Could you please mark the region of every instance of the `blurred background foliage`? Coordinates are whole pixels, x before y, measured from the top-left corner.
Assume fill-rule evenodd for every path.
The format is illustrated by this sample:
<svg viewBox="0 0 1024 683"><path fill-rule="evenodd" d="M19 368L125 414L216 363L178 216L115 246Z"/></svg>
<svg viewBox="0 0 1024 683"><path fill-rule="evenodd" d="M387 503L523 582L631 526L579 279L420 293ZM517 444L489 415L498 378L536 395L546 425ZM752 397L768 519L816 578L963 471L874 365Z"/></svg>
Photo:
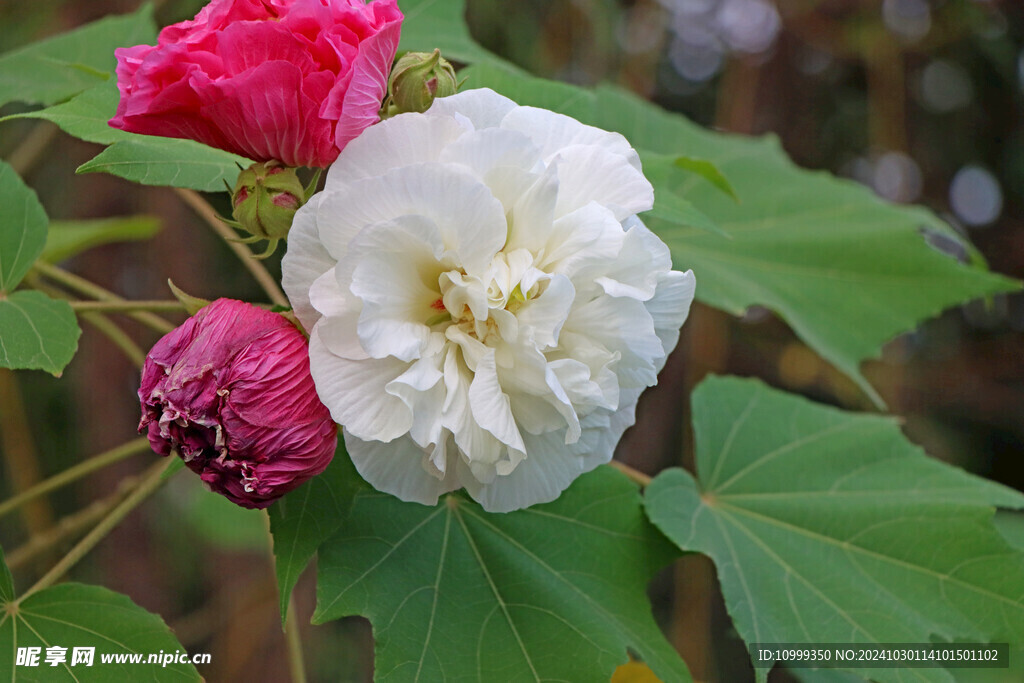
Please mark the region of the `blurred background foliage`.
<svg viewBox="0 0 1024 683"><path fill-rule="evenodd" d="M971 239L997 272L1024 278L1024 10L1019 0L516 0L469 0L467 16L477 41L535 74L582 84L612 81L712 128L746 134L774 133L797 163L856 179L890 201L925 203ZM287 666L262 518L204 493L196 480L180 477L120 527L80 566L75 578L104 584L163 616L191 652L212 652L214 662L200 671L209 681L286 681ZM894 413L903 417L906 435L934 456L1024 490L1024 295L1014 294L948 311L889 344L881 360L866 363L865 372ZM167 190L133 186L107 175L73 176L98 148L62 135L50 124L21 120L0 124L0 153L35 188L52 219L150 214L162 225L150 242L108 245L73 258L68 268L130 299L168 298L167 277L197 296L263 299L228 250ZM638 423L621 443L618 457L649 473L691 459L687 395L708 372L760 376L775 386L850 409L872 410L855 386L811 352L772 313L754 308L738 319L697 304L657 387L642 399ZM79 353L60 381L40 373L0 373L0 446L4 461L2 496L134 437L138 417L137 370L86 323ZM656 612L698 680L731 681L751 678L744 648L730 628L709 561L688 556L651 586ZM0 526L0 542L22 584L39 574L83 531L63 519L118 490L118 481L152 461L144 454L41 501ZM41 4L0 0L0 53L103 16L135 9L137 0L49 0ZM303 630L309 674L314 681L367 681L372 671L372 638L366 621L350 619ZM160 25L192 17L202 0L168 0L158 4ZM307 622L314 602L313 576L307 571L295 596L301 621ZM124 328L145 350L155 341L155 333L124 318ZM936 248L956 251L952 242L929 236Z"/></svg>

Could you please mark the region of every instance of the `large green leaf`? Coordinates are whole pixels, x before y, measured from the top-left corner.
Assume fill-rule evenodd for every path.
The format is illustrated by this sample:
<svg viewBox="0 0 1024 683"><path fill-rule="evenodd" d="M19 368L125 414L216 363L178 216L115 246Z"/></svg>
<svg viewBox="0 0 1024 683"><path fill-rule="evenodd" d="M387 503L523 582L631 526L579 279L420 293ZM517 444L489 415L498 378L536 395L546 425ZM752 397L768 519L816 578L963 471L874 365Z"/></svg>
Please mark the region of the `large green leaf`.
<svg viewBox="0 0 1024 683"><path fill-rule="evenodd" d="M538 79L493 66L483 65L464 70L468 87L490 87L520 102L566 113L586 123L623 133L644 156L681 155L710 161L735 188L738 202L712 186L701 175L654 177L656 194L677 191L713 220L732 239L683 225L651 220L651 227L670 245L676 266L695 270L698 299L738 315L754 304L766 306L780 314L804 341L854 379L877 403L881 400L858 371L861 360L878 356L883 343L954 304L995 293L1019 289L1019 283L987 272L982 266L961 264L929 247L920 232L923 228L950 233L951 229L928 210L885 203L859 184L795 167L773 137L754 139L711 132L610 85L593 90Z"/></svg>
<svg viewBox="0 0 1024 683"><path fill-rule="evenodd" d="M444 58L465 63L501 62L500 59L479 45L471 38L464 18L465 6L461 0L401 0L401 8L405 16L399 48L400 52L412 51L431 52L436 48L441 48Z"/></svg>
<svg viewBox="0 0 1024 683"><path fill-rule="evenodd" d="M344 449L343 441L339 438L338 449L332 462L324 472L288 494L269 508L275 566L279 592L281 619L285 619L291 594L297 580L321 544L337 531L350 510L356 492L362 482L356 473Z"/></svg>
<svg viewBox="0 0 1024 683"><path fill-rule="evenodd" d="M589 681L608 680L615 668L627 660L627 647L639 654L664 681L689 681L688 671L653 621L644 589L655 570L673 557L673 551L644 518L636 486L611 468L603 467L578 479L557 501L508 514L489 514L461 495L449 495L436 507L401 502L391 496L373 492L361 492L341 529L319 548L318 607L313 620L319 622L355 614L367 616L374 625L377 681L502 681L539 680Z"/></svg>
<svg viewBox="0 0 1024 683"><path fill-rule="evenodd" d="M681 549L706 553L715 561L727 606L739 633L748 644L773 642L900 643L962 638L985 642L1024 642L1024 553L1009 546L993 525L994 506L1024 507L1024 495L933 460L903 437L895 419L842 412L767 387L753 380L712 378L701 384L693 394L697 479L677 468L662 472L647 488L645 498L649 518ZM884 681L949 680L947 672L937 669L892 670L872 669L870 676Z"/></svg>
<svg viewBox="0 0 1024 683"><path fill-rule="evenodd" d="M239 172L239 165L247 168L252 162L242 157L189 140L142 136L137 136L133 139L116 142L98 155L78 168L77 173L105 172L135 182L146 185L178 187L210 192L223 191L225 182L233 186Z"/></svg>
<svg viewBox="0 0 1024 683"><path fill-rule="evenodd" d="M69 221L54 221L50 223L45 247L39 258L50 263L55 263L97 246L116 242L137 241L148 239L157 233L161 227L158 217L147 215L136 215L96 219Z"/></svg>
<svg viewBox="0 0 1024 683"><path fill-rule="evenodd" d="M27 46L0 56L0 106L13 101L49 105L67 98L111 77L116 67L114 52L116 47L155 42L156 32L150 4L146 4L133 14L105 18L74 30Z"/></svg>
<svg viewBox="0 0 1024 683"><path fill-rule="evenodd" d="M116 82L112 79L82 92L67 100L43 109L13 115L0 119L0 123L7 120L23 118L32 118L50 121L72 136L91 142L102 144L111 144L123 140L138 139L138 135L126 132L109 126L108 121L115 115L119 99L119 92Z"/></svg>
<svg viewBox="0 0 1024 683"><path fill-rule="evenodd" d="M103 663L103 655L138 655L142 663L150 653L184 653L184 649L159 617L134 604L128 597L97 586L74 583L65 583L46 588L19 600L14 599L7 568L0 553L0 679L14 683L25 681L118 683L124 681L182 682L202 680L192 664ZM37 648L38 664L31 666L17 664L18 648ZM92 665L72 664L74 648L94 648ZM47 648L67 648L63 654L64 662L52 665L46 663Z"/></svg>
<svg viewBox="0 0 1024 683"><path fill-rule="evenodd" d="M48 218L34 191L27 187L10 165L0 160L0 247L0 294L13 291L28 271L44 247L46 240Z"/></svg>
<svg viewBox="0 0 1024 683"><path fill-rule="evenodd" d="M53 299L38 291L22 290L8 295L0 294L0 367L15 369L41 369L58 376L74 355L81 332L73 310L67 302Z"/></svg>

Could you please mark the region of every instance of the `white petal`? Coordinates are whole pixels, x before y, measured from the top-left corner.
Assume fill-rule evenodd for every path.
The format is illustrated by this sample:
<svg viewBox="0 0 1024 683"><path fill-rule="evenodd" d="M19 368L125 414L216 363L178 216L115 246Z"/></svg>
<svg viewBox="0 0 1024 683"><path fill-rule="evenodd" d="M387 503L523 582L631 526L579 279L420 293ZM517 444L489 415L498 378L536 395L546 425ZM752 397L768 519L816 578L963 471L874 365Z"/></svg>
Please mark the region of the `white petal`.
<svg viewBox="0 0 1024 683"><path fill-rule="evenodd" d="M554 500L581 474L609 461L612 455L611 451L574 453L565 445L563 433L556 431L540 435L528 435L524 437L528 455L510 474L495 478L491 483L476 490L467 486L467 492L489 512L507 512Z"/></svg>
<svg viewBox="0 0 1024 683"><path fill-rule="evenodd" d="M354 266L350 291L363 302L358 324L358 335L362 346L372 358L383 358L389 355L404 361L411 361L419 357L429 343L432 333L426 323L439 312L431 306L440 298L437 286L438 276L446 269L440 262L444 252L444 246L438 228L429 220L419 216L402 216L391 221L366 228L351 241L349 258Z"/></svg>
<svg viewBox="0 0 1024 683"><path fill-rule="evenodd" d="M622 354L616 368L621 387L653 386L656 382L656 364L664 355L662 344L655 332L653 322L643 303L629 298L615 298L605 295L573 309L563 329L588 338L603 346L611 352Z"/></svg>
<svg viewBox="0 0 1024 683"><path fill-rule="evenodd" d="M568 398L561 389L543 354L532 343L502 344L496 350L499 371L499 380L503 389L509 397L511 409L521 430L536 434L563 428L568 424L579 424L575 419L575 413Z"/></svg>
<svg viewBox="0 0 1024 683"><path fill-rule="evenodd" d="M385 391L401 399L409 408L413 416L413 423L410 429L410 435L415 442L423 448L431 445L442 446L442 407L445 395L442 368L443 357L440 353L430 357L421 359L411 365L407 371L387 384ZM448 437L444 436L445 442Z"/></svg>
<svg viewBox="0 0 1024 683"><path fill-rule="evenodd" d="M550 233L555 216L555 207L558 200L559 188L557 174L554 167L550 167L542 175L538 175L531 186L521 194L512 206L509 215L509 227L506 247L509 251L522 248L536 253L543 248Z"/></svg>
<svg viewBox="0 0 1024 683"><path fill-rule="evenodd" d="M462 117L468 120L477 130L498 126L509 112L518 108L515 102L487 88L462 91L452 96L436 99L426 113L429 116Z"/></svg>
<svg viewBox="0 0 1024 683"><path fill-rule="evenodd" d="M591 370L586 364L574 359L562 359L553 361L549 365L572 404L577 413L589 414L596 406L613 410L618 407L619 389L617 381L613 381L603 386L592 380Z"/></svg>
<svg viewBox="0 0 1024 683"><path fill-rule="evenodd" d="M335 265L335 261L321 244L318 235L316 215L321 195L314 195L307 203L296 212L287 240L287 250L282 261L282 284L296 315L308 332L321 316L312 306L309 299L309 290L315 280Z"/></svg>
<svg viewBox="0 0 1024 683"><path fill-rule="evenodd" d="M534 172L517 167L505 166L496 166L487 171L483 178L494 196L509 212L515 205L521 196L531 188L542 175L542 171ZM553 214L554 201L551 205Z"/></svg>
<svg viewBox="0 0 1024 683"><path fill-rule="evenodd" d="M529 170L542 171L544 167L540 160L540 152L526 135L514 131L497 128L486 129L469 132L445 147L438 160L445 163L455 163L468 167L476 177L485 178L489 172L497 168L510 167Z"/></svg>
<svg viewBox="0 0 1024 683"><path fill-rule="evenodd" d="M387 384L405 372L409 364L390 358L381 360L374 359L355 361L336 356L326 348L320 337L318 324L311 332L309 349L311 373L320 399L331 412L332 418L360 438L368 440L390 441L408 432L413 422L412 414L403 400L386 392Z"/></svg>
<svg viewBox="0 0 1024 683"><path fill-rule="evenodd" d="M520 131L528 135L540 147L543 158L549 159L560 151L572 145L585 145L599 147L618 154L638 170L641 170L639 157L622 135L583 124L573 118L547 110L531 107L519 107L504 117L501 124L503 128Z"/></svg>
<svg viewBox="0 0 1024 683"><path fill-rule="evenodd" d="M594 280L595 274L607 272L610 263L618 256L625 237L622 225L607 208L593 202L555 220L544 244L543 255L537 264L546 270L566 274L578 285L586 285L586 280ZM575 277L578 271L590 267L582 280Z"/></svg>
<svg viewBox="0 0 1024 683"><path fill-rule="evenodd" d="M674 349L678 340L681 325L685 322L694 297L696 282L692 271L681 272L677 271L668 271L659 280L655 296L645 304L648 311L651 314L656 333L660 338L666 356ZM663 358L658 367L659 372L664 362Z"/></svg>
<svg viewBox="0 0 1024 683"><path fill-rule="evenodd" d="M504 244L507 231L504 208L492 195L487 187L462 167L454 164L425 163L398 168L379 176L358 181L326 196L321 202L319 216L321 238L327 250L341 260L355 234L366 227L407 215L423 216L433 222L439 229L446 251L451 252L467 271L482 271L489 265L494 255ZM331 231L325 230L325 213L333 216Z"/></svg>
<svg viewBox="0 0 1024 683"><path fill-rule="evenodd" d="M376 489L396 496L405 501L421 503L427 505L435 505L441 495L461 487L455 467L450 468L450 474L442 479L432 475L424 464L427 454L406 435L389 443L362 440L352 435L348 430L343 430L346 448L359 474Z"/></svg>
<svg viewBox="0 0 1024 683"><path fill-rule="evenodd" d="M451 117L430 117L409 113L396 116L369 127L347 144L328 172L327 185L331 187L340 187L361 179L381 175L394 168L420 163L438 161L444 148L466 132L465 128Z"/></svg>
<svg viewBox="0 0 1024 683"><path fill-rule="evenodd" d="M653 297L660 278L671 269L671 257L667 245L643 225L639 220L635 220L625 236L620 252L611 267L603 269L603 273L594 278L607 294L616 297L629 297L645 301Z"/></svg>
<svg viewBox="0 0 1024 683"><path fill-rule="evenodd" d="M563 216L593 201L609 208L618 220L622 220L634 214L653 208L654 195L653 188L641 172L615 151L591 145L572 145L559 151L551 163L558 169L559 189L558 200L555 211L555 216Z"/></svg>
<svg viewBox="0 0 1024 683"><path fill-rule="evenodd" d="M498 379L493 349L478 362L468 393L469 403L473 418L478 425L490 433L499 441L507 447L508 459L497 463L497 473L501 475L510 472L525 455L522 437L517 428L510 406L508 397L503 391Z"/></svg>
<svg viewBox="0 0 1024 683"><path fill-rule="evenodd" d="M357 334L358 319L361 311L361 301L345 288L338 282L339 268L335 267L325 273L312 284L309 293L311 304L322 316L317 324L320 338L331 353L352 360L362 360L370 357L363 348Z"/></svg>
<svg viewBox="0 0 1024 683"><path fill-rule="evenodd" d="M516 313L520 326L529 326L529 336L542 350L556 346L561 329L567 318L575 297L575 289L569 279L564 275L556 274L547 281L547 286L541 295L524 303Z"/></svg>

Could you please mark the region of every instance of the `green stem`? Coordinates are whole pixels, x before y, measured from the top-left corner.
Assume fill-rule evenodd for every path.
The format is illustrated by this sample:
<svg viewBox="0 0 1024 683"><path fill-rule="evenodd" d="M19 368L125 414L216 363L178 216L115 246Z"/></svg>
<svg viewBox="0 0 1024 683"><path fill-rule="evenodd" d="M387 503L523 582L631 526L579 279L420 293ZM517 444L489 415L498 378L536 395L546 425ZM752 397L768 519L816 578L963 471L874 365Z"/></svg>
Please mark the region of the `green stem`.
<svg viewBox="0 0 1024 683"><path fill-rule="evenodd" d="M56 582L104 538L133 510L164 483L164 472L175 463L176 458L171 457L165 462L158 462L146 471L138 486L80 541L52 568L18 599L18 604L34 593L44 589Z"/></svg>
<svg viewBox="0 0 1024 683"><path fill-rule="evenodd" d="M56 137L60 129L55 125L47 121L41 121L35 125L22 139L21 143L14 149L8 157L8 162L19 176L25 177L35 166L46 149Z"/></svg>
<svg viewBox="0 0 1024 683"><path fill-rule="evenodd" d="M648 486L653 481L651 477L617 460L612 460L608 464L623 473L633 481L642 487Z"/></svg>
<svg viewBox="0 0 1024 683"><path fill-rule="evenodd" d="M32 489L41 479L39 459L23 399L18 378L13 370L0 368L0 448L6 462L7 478L11 491L16 493ZM45 532L53 523L53 511L46 501L36 501L24 508L24 520L31 536Z"/></svg>
<svg viewBox="0 0 1024 683"><path fill-rule="evenodd" d="M151 449L147 438L138 438L86 460L43 481L16 495L0 504L0 518L27 503L55 489L75 481L97 470L125 459L133 455Z"/></svg>
<svg viewBox="0 0 1024 683"><path fill-rule="evenodd" d="M128 359L138 368L142 368L145 361L146 354L129 336L107 317L98 313L85 313L80 316L91 324L121 350Z"/></svg>
<svg viewBox="0 0 1024 683"><path fill-rule="evenodd" d="M89 313L79 313L80 317L90 323L124 353L127 358L137 367L142 368L146 354L134 341L134 340L106 316L100 313L91 312ZM73 307L74 303L61 289L42 283L38 273L30 272L25 280L31 287L49 295L51 298L69 300Z"/></svg>
<svg viewBox="0 0 1024 683"><path fill-rule="evenodd" d="M294 599L290 599L287 608L284 628L292 683L303 683L307 682L302 646L301 637L297 615L294 604ZM274 561L273 550L274 541L271 528L269 513L264 509L263 517L268 538L272 565Z"/></svg>
<svg viewBox="0 0 1024 683"><path fill-rule="evenodd" d="M38 272L48 278L84 296L106 302L125 302L123 298L83 278L43 261L37 261L33 267ZM175 325L148 311L130 313L129 315L158 332L165 334L174 329Z"/></svg>
<svg viewBox="0 0 1024 683"><path fill-rule="evenodd" d="M70 301L71 308L77 312L133 312L144 311L159 312L163 311L178 312L185 310L184 304L176 300L128 300L124 301Z"/></svg>
<svg viewBox="0 0 1024 683"><path fill-rule="evenodd" d="M14 571L51 550L60 547L96 524L124 499L127 494L137 483L137 477L128 477L122 480L115 493L96 501L84 508L59 520L55 526L44 533L33 537L23 545L10 552L5 558L9 568Z"/></svg>
<svg viewBox="0 0 1024 683"><path fill-rule="evenodd" d="M290 669L293 683L307 683L301 638L294 600L289 601L286 617L285 632L289 658Z"/></svg>
<svg viewBox="0 0 1024 683"><path fill-rule="evenodd" d="M239 242L237 236L220 218L212 206L195 191L175 187L175 191L181 199L193 209L235 253L274 304L285 307L291 307L289 302L273 277L262 263L254 257L252 251L245 245Z"/></svg>

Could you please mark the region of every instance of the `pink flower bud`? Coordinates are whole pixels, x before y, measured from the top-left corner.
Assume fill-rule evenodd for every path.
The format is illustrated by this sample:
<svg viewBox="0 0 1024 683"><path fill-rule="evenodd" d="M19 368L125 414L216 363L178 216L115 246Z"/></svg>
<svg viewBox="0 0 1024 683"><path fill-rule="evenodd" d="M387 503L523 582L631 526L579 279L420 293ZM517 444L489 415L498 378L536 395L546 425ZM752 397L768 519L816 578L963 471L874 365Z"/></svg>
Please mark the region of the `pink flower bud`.
<svg viewBox="0 0 1024 683"><path fill-rule="evenodd" d="M138 431L146 433L155 452L165 456L175 450L210 488L245 508L264 508L289 491L323 471L331 461L336 445L336 426L317 395L310 373L306 339L300 331L282 316L239 301L219 298L156 343L147 357L138 394L143 408Z"/></svg>

